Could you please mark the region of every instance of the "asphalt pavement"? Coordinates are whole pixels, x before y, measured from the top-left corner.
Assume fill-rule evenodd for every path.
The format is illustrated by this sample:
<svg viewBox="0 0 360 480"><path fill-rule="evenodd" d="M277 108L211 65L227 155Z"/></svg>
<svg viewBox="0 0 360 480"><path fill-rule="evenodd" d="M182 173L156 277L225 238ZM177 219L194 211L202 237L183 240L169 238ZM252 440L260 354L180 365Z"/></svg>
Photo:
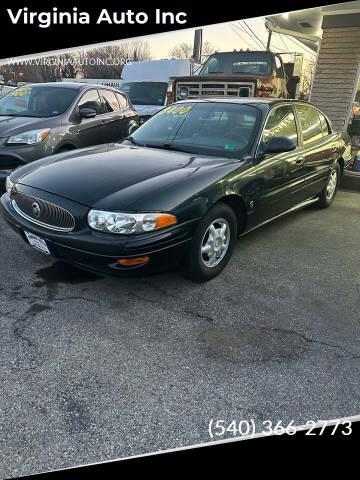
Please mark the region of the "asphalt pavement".
<svg viewBox="0 0 360 480"><path fill-rule="evenodd" d="M150 277L135 279L102 278L55 261L28 246L0 220L0 446L0 476L6 478L210 441L208 426L211 419L227 422L254 419L259 428L265 420L301 423L308 421L343 417L360 414L360 250L360 194L340 191L333 205L327 211L310 207L251 233L239 240L230 264L220 276L207 284L197 284L172 271Z"/></svg>

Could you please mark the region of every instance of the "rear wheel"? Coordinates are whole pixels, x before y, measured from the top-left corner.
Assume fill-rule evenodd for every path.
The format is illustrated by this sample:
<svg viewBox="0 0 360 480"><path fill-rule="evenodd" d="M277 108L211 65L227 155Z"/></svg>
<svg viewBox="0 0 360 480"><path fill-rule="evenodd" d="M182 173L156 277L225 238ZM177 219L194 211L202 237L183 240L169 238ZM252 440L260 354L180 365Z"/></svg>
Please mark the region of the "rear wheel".
<svg viewBox="0 0 360 480"><path fill-rule="evenodd" d="M328 182L327 184L320 194L319 199L318 205L323 208L329 207L334 200L337 190L341 174L340 164L336 163L331 169Z"/></svg>
<svg viewBox="0 0 360 480"><path fill-rule="evenodd" d="M237 220L234 211L227 205L223 203L218 203L208 211L198 226L192 240L186 264L186 274L197 281L206 281L210 280L219 274L224 268L230 259L237 236Z"/></svg>

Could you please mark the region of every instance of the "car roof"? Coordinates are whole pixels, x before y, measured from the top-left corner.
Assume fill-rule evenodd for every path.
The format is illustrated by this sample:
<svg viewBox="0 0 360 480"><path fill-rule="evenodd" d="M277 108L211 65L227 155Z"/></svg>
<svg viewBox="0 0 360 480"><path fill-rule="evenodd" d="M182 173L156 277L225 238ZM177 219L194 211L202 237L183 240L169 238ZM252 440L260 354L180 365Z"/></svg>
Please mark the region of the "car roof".
<svg viewBox="0 0 360 480"><path fill-rule="evenodd" d="M55 88L62 88L60 87L67 88L76 88L81 89L84 84L75 82L38 82L36 83L30 83L23 85L17 88L27 87L46 86L47 86Z"/></svg>
<svg viewBox="0 0 360 480"><path fill-rule="evenodd" d="M58 88L73 88L80 90L88 88L100 87L106 89L114 90L118 91L118 88L103 85L93 84L78 82L40 82L38 83L32 83L24 85L24 86L28 86L32 87L37 86L46 86Z"/></svg>
<svg viewBox="0 0 360 480"><path fill-rule="evenodd" d="M217 98L207 97L209 98L195 99L186 99L177 101L176 104L185 103L228 103L250 105L267 105L271 106L276 104L287 103L302 103L309 104L309 102L294 99L272 98L249 97L235 98Z"/></svg>

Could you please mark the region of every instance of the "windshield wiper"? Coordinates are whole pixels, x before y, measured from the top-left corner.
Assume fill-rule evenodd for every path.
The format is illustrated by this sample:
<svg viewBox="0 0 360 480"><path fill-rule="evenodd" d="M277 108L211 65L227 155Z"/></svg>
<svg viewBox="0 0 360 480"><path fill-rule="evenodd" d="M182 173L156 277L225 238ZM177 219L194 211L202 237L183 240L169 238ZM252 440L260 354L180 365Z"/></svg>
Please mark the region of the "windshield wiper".
<svg viewBox="0 0 360 480"><path fill-rule="evenodd" d="M127 140L131 142L133 144L137 146L144 146L140 144L135 141L132 136L127 136L125 140Z"/></svg>
<svg viewBox="0 0 360 480"><path fill-rule="evenodd" d="M28 115L20 113L2 113L4 114L0 114L0 116L4 116L19 117L23 117L40 118L47 118L46 116L32 115Z"/></svg>
<svg viewBox="0 0 360 480"><path fill-rule="evenodd" d="M172 144L165 144L167 145L163 148L165 148L169 150L177 151L186 153L190 153L189 151L185 150L182 148L175 146Z"/></svg>
<svg viewBox="0 0 360 480"><path fill-rule="evenodd" d="M166 144L144 144L143 146L151 148L157 148L161 149L177 151L186 153L190 153L189 152L174 145L169 143L164 143Z"/></svg>
<svg viewBox="0 0 360 480"><path fill-rule="evenodd" d="M148 143L141 145L145 147L152 148L165 149L170 150L171 145L169 144L151 144Z"/></svg>

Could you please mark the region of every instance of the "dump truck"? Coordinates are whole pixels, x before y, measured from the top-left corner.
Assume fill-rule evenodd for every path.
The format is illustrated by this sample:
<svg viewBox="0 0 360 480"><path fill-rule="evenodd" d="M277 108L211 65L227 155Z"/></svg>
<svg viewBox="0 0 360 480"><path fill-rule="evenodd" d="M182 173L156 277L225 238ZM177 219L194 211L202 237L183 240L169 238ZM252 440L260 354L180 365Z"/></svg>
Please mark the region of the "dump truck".
<svg viewBox="0 0 360 480"><path fill-rule="evenodd" d="M282 54L274 53L269 50L261 51L235 50L230 52L216 52L210 55L199 71L197 75L171 77L171 84L169 96L173 102L185 99L200 99L206 97L229 98L240 97L296 98L297 88L300 79L302 64L302 54L291 54L295 61L287 63L283 62Z"/></svg>

